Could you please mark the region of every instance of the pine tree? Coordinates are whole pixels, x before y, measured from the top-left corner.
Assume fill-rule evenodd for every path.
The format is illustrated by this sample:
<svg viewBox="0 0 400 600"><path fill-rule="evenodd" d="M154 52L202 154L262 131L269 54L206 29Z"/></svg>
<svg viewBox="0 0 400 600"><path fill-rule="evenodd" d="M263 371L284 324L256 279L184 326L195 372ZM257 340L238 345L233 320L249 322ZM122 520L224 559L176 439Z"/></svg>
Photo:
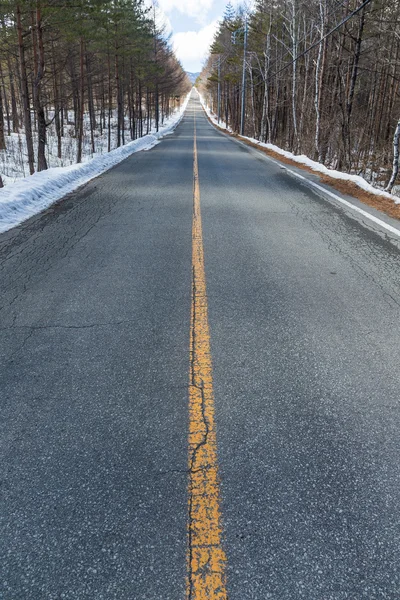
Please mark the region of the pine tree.
<svg viewBox="0 0 400 600"><path fill-rule="evenodd" d="M21 126L26 143L19 146L21 153L20 174L25 174L25 162L31 173L45 169L57 160L70 162L70 154L65 158L65 144L76 143L76 161L80 162L88 152L92 154L97 151L96 138L106 130L109 150L126 142L127 130L131 139L144 135L154 125L158 129L177 98L190 90L190 84L185 73L170 49L169 41L141 0L52 0L46 3L42 0L3 0L0 7L0 150L8 143L4 133L19 132ZM48 143L49 134L56 137L56 155L51 155Z"/></svg>

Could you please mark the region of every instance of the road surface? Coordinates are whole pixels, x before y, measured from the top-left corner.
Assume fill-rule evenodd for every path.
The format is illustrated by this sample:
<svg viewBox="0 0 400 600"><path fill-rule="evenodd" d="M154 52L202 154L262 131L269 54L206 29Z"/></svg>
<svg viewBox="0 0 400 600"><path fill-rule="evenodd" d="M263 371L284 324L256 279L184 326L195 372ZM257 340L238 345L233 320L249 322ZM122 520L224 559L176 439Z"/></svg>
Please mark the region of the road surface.
<svg viewBox="0 0 400 600"><path fill-rule="evenodd" d="M50 209L0 237L0 384L1 414L0 597L9 600L184 600L224 600L345 600L400 599L400 253L397 237L297 180L275 162L213 129L194 96L179 127L152 150L134 155Z"/></svg>

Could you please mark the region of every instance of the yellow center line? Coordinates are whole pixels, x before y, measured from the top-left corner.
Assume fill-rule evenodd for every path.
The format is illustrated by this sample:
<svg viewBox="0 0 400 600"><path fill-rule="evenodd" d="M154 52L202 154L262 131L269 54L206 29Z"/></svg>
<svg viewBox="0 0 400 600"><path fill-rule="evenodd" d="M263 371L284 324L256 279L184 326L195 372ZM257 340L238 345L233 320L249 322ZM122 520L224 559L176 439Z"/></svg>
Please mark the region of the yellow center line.
<svg viewBox="0 0 400 600"><path fill-rule="evenodd" d="M217 455L216 433L214 417L214 404L208 314L200 205L200 196L197 151L196 126L196 113L194 113L194 161L193 165L194 177L193 193L192 250L192 294L190 340L189 420L189 499L187 600L223 600L227 599L225 570L226 558L222 545L222 533Z"/></svg>

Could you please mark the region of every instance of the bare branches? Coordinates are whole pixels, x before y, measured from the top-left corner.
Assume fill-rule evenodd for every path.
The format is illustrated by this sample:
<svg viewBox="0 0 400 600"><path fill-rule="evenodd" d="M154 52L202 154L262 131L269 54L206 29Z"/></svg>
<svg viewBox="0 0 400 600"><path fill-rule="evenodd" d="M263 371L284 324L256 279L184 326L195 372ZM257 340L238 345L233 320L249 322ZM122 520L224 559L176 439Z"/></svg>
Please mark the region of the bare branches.
<svg viewBox="0 0 400 600"><path fill-rule="evenodd" d="M247 66L250 82L246 100L246 131L264 141L268 141L294 152L304 153L330 166L351 172L361 173L371 181L386 183L390 176L392 156L392 142L400 113L400 3L366 0L258 0L250 18L249 43ZM230 31L241 24L240 12L233 11L228 20L223 21L213 43L213 48L219 49L221 60L221 74L218 78L212 60L207 61L202 74L202 91L215 107L217 99L217 80L221 88L221 101L226 122L233 130L238 131L238 114L241 109L240 67L242 54L241 45L233 45L230 40Z"/></svg>

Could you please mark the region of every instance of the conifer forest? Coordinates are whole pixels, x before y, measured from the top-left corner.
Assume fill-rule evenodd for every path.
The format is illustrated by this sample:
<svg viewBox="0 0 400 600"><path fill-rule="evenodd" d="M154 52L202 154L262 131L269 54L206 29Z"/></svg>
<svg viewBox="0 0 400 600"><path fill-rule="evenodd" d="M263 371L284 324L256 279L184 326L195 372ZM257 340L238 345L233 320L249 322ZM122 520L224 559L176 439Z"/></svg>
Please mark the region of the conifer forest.
<svg viewBox="0 0 400 600"><path fill-rule="evenodd" d="M55 166L64 166L88 159L96 153L109 151L159 128L172 111L179 106L190 87L190 82L173 52L163 29L157 22L155 6L145 6L142 0L40 0L1 1L0 13L0 184Z"/></svg>

